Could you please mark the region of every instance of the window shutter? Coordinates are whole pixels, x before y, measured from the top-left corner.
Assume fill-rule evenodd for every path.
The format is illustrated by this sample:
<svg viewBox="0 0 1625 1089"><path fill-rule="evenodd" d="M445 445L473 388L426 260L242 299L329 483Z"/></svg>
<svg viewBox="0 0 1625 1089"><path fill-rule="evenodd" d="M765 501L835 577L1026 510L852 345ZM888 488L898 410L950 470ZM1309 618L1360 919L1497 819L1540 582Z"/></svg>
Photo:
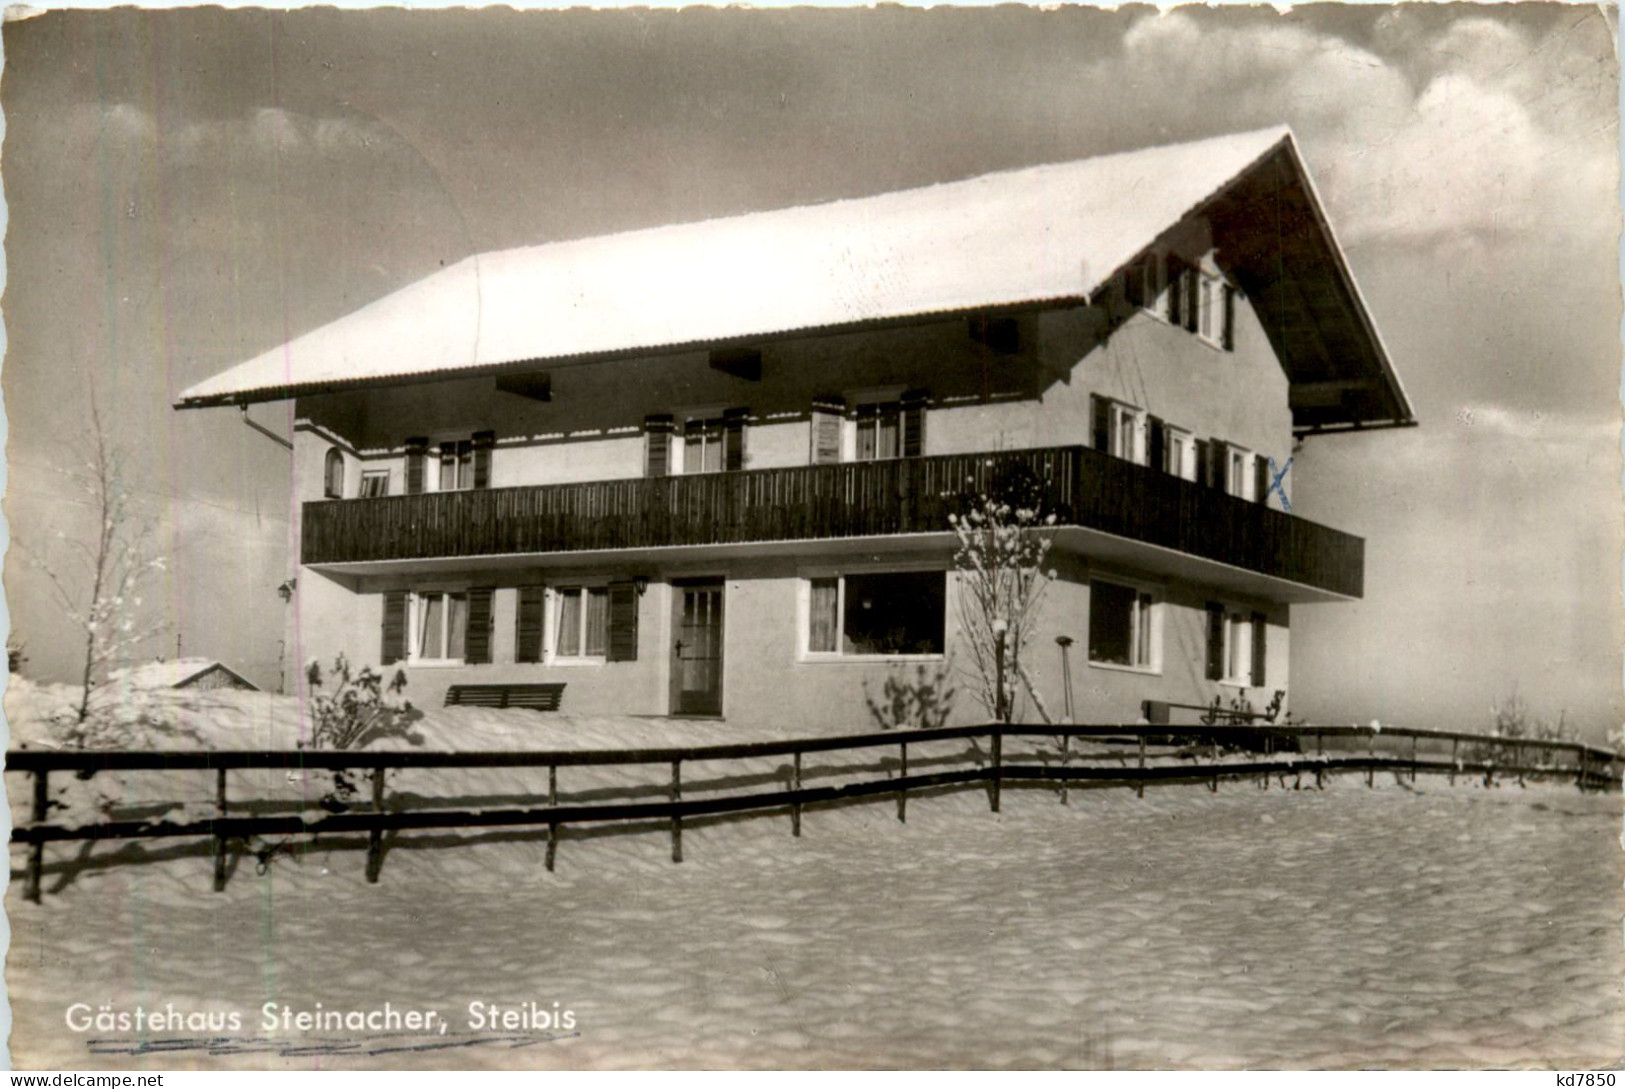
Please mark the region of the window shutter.
<svg viewBox="0 0 1625 1089"><path fill-rule="evenodd" d="M607 660L611 662L636 661L638 646L638 591L635 583L625 581L612 583L609 588L608 615L609 631Z"/></svg>
<svg viewBox="0 0 1625 1089"><path fill-rule="evenodd" d="M723 421L724 433L723 437L724 447L723 467L725 471L737 471L743 469L745 431L749 410L745 408L736 408L725 411Z"/></svg>
<svg viewBox="0 0 1625 1089"><path fill-rule="evenodd" d="M1208 443L1208 463L1204 471L1205 477L1204 482L1209 486L1223 491L1227 489L1227 459L1228 453L1227 444L1221 440L1211 439Z"/></svg>
<svg viewBox="0 0 1625 1089"><path fill-rule="evenodd" d="M1254 478L1255 498L1257 502L1267 505L1269 501L1269 491L1271 484L1271 477L1269 460L1264 454L1254 454Z"/></svg>
<svg viewBox="0 0 1625 1089"><path fill-rule="evenodd" d="M811 424L811 460L813 464L832 464L840 462L841 426L844 401L832 398L819 398L814 400L810 416Z"/></svg>
<svg viewBox="0 0 1625 1089"><path fill-rule="evenodd" d="M404 660L407 656L407 591L392 591L384 594L380 664L386 666Z"/></svg>
<svg viewBox="0 0 1625 1089"><path fill-rule="evenodd" d="M1092 444L1095 449L1102 452L1110 452L1110 401L1095 394L1093 401L1093 425Z"/></svg>
<svg viewBox="0 0 1625 1089"><path fill-rule="evenodd" d="M1183 277L1184 263L1179 257L1169 254L1165 261L1165 282L1167 286L1167 320L1176 325L1181 323L1181 315L1183 300L1184 281Z"/></svg>
<svg viewBox="0 0 1625 1089"><path fill-rule="evenodd" d="M1222 347L1227 351L1234 351L1235 300L1236 289L1226 282L1223 286Z"/></svg>
<svg viewBox="0 0 1625 1089"><path fill-rule="evenodd" d="M1263 613L1254 612L1251 619L1252 639L1251 684L1256 687L1263 687L1266 683L1267 624Z"/></svg>
<svg viewBox="0 0 1625 1089"><path fill-rule="evenodd" d="M477 587L468 589L468 606L464 651L465 664L489 664L493 658L491 654L493 613L492 604L494 589L489 587Z"/></svg>
<svg viewBox="0 0 1625 1089"><path fill-rule="evenodd" d="M645 473L646 477L663 477L670 474L671 436L674 429L673 417L668 414L647 416L644 425L646 442Z"/></svg>
<svg viewBox="0 0 1625 1089"><path fill-rule="evenodd" d="M1156 416L1150 416L1148 423L1148 465L1157 471L1164 471L1166 467L1166 433L1164 421Z"/></svg>
<svg viewBox="0 0 1625 1089"><path fill-rule="evenodd" d="M483 431L472 434L473 475L473 488L478 489L488 489L490 485L492 460L492 453L495 443L495 435L493 431Z"/></svg>
<svg viewBox="0 0 1625 1089"><path fill-rule="evenodd" d="M914 390L903 394L901 409L901 456L916 458L923 455L928 393L922 390Z"/></svg>
<svg viewBox="0 0 1625 1089"><path fill-rule="evenodd" d="M1205 486L1213 487L1212 472L1212 448L1213 444L1210 440L1198 439L1194 442L1196 454L1196 481Z"/></svg>
<svg viewBox="0 0 1625 1089"><path fill-rule="evenodd" d="M1222 680L1224 676L1224 648L1225 612L1222 604L1210 602L1206 605L1208 625L1206 675L1208 680Z"/></svg>
<svg viewBox="0 0 1625 1089"><path fill-rule="evenodd" d="M415 437L406 439L406 494L422 494L425 489L425 463L428 445L428 439L424 437Z"/></svg>
<svg viewBox="0 0 1625 1089"><path fill-rule="evenodd" d="M516 629L516 663L539 663L542 658L545 587L538 585L519 587Z"/></svg>
<svg viewBox="0 0 1625 1089"><path fill-rule="evenodd" d="M1125 269L1123 283L1125 300L1130 308L1137 308L1145 305L1143 260L1134 262Z"/></svg>
<svg viewBox="0 0 1625 1089"><path fill-rule="evenodd" d="M1182 312L1183 324L1187 331L1195 333L1198 329L1200 316L1200 296L1201 274L1195 266L1187 266L1182 271L1182 284L1185 295Z"/></svg>

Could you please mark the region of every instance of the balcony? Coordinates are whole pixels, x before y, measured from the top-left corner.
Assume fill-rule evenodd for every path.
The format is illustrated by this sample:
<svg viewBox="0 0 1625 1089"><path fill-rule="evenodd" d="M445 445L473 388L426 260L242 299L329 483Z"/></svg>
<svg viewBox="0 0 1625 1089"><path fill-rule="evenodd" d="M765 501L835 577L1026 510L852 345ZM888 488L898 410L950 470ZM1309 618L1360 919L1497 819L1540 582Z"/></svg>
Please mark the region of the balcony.
<svg viewBox="0 0 1625 1089"><path fill-rule="evenodd" d="M1139 562L1141 551L1165 557L1164 570L1202 579L1204 572L1235 570L1308 589L1300 600L1361 597L1363 589L1363 539L1079 446L1025 450L655 478L644 478L304 503L301 561L311 566L367 565L385 562L879 538L904 534L944 534L961 495L979 492L1015 474L1036 482L1046 508L1057 515L1061 548L1076 540L1079 549Z"/></svg>

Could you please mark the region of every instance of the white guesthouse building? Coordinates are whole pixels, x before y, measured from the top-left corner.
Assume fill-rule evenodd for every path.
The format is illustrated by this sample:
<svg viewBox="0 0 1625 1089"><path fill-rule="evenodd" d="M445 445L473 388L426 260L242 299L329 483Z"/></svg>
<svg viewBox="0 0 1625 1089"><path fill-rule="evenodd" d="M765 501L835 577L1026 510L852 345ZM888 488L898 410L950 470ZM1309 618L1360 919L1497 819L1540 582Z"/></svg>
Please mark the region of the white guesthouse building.
<svg viewBox="0 0 1625 1089"><path fill-rule="evenodd" d="M1038 685L1050 709L1064 706L1058 637L1069 637L1076 719L1132 722L1145 700L1266 704L1288 681L1292 606L1361 597L1363 541L1287 513L1272 483L1300 434L1414 422L1410 407L1287 129L1274 129L1013 171L877 196L476 255L186 390L177 408L296 399L295 475L300 547L289 656L402 665L415 703L435 703L450 684L563 682L569 711L719 716L768 730L868 726L887 682L957 694L948 722L985 719L967 684L949 681L961 651L949 525L953 494L1030 473L1059 519L1051 558L1057 573L1032 643Z"/></svg>

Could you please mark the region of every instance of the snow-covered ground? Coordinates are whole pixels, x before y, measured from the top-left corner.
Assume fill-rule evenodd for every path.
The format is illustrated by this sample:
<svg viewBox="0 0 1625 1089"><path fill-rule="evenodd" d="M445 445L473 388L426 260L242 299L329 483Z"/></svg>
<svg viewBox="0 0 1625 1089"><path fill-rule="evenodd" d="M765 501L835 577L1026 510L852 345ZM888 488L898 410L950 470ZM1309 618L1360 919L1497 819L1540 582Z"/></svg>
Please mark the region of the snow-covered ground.
<svg viewBox="0 0 1625 1089"><path fill-rule="evenodd" d="M552 874L543 867L545 840L531 832L411 837L391 846L379 885L365 884L363 851L334 842L274 855L265 874L240 857L224 893L212 894L207 844L165 843L53 847L44 905L22 903L14 849L8 978L15 1021L11 1050L18 1067L71 1066L1038 1066L1607 1066L1625 1058L1619 798L1553 785L1482 787L1344 776L1324 791L1192 786L1074 791L1064 808L1053 791L1007 789L999 815L979 790L911 800L905 825L889 801L807 812L799 841L784 815L686 826L683 865L672 865L666 827L610 835L567 829ZM305 1009L433 1008L447 1019L447 1034L259 1031L264 1002ZM70 1031L64 1017L72 1004L240 1014L241 1031L159 1031L145 1036L133 1031ZM517 1005L574 1011L574 1031L474 1030L468 1004ZM522 712L473 714L481 740L511 745L517 728L552 736L562 722ZM576 724L579 737L670 736L670 723ZM463 712L431 713L422 726L434 738L469 722ZM521 789L518 784L469 780L457 790ZM286 716L280 704L261 703L268 721ZM607 789L564 780L565 792Z"/></svg>

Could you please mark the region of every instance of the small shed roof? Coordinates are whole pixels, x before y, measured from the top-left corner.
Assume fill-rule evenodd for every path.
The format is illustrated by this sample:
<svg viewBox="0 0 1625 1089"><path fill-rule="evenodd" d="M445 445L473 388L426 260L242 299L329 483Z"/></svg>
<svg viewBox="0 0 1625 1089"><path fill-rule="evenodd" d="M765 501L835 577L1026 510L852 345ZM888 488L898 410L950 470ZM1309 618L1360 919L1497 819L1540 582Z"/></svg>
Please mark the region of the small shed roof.
<svg viewBox="0 0 1625 1089"><path fill-rule="evenodd" d="M114 670L109 675L110 679L136 688L147 689L181 687L216 669L226 672L246 687L257 690L257 686L217 660L194 657L156 661Z"/></svg>
<svg viewBox="0 0 1625 1089"><path fill-rule="evenodd" d="M1290 379L1307 391L1300 423L1409 422L1411 411L1285 127L1014 170L880 195L474 255L183 391L176 407L250 402L374 384L434 380L545 362L625 357L945 314L1084 301L1167 230L1197 210L1211 212L1221 251L1229 244L1248 266L1237 270L1244 289L1269 295L1265 321ZM1279 241L1284 224L1302 235L1265 254L1252 234Z"/></svg>

